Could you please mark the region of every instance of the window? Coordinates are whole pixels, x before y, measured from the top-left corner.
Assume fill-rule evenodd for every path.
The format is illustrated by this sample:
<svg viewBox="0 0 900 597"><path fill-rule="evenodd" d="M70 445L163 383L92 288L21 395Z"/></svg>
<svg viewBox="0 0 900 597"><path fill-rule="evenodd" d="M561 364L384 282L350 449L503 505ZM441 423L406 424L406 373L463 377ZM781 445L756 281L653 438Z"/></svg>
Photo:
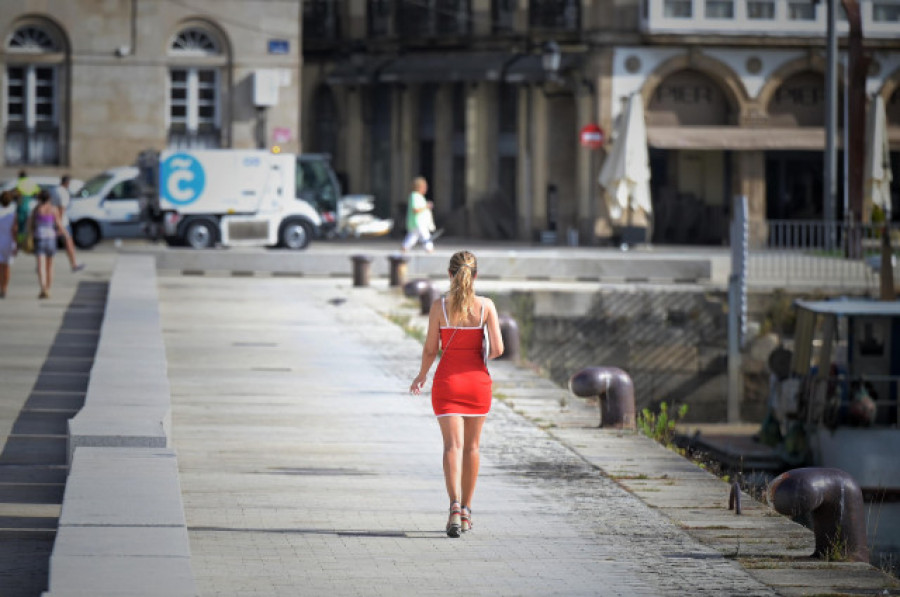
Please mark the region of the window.
<svg viewBox="0 0 900 597"><path fill-rule="evenodd" d="M304 41L335 41L340 37L337 7L335 3L330 0L303 0L303 35Z"/></svg>
<svg viewBox="0 0 900 597"><path fill-rule="evenodd" d="M169 146L175 148L215 148L221 146L220 107L220 84L219 69L214 67L179 66L171 66L169 73L168 115L169 129ZM222 46L209 32L197 27L188 27L179 32L173 39L170 48L170 55L180 63L190 62L184 58L215 56L222 56Z"/></svg>
<svg viewBox="0 0 900 597"><path fill-rule="evenodd" d="M668 18L692 18L692 0L664 0L664 16Z"/></svg>
<svg viewBox="0 0 900 597"><path fill-rule="evenodd" d="M577 0L529 0L529 23L532 28L545 29L559 29L571 31L579 30L580 24L580 12L581 2Z"/></svg>
<svg viewBox="0 0 900 597"><path fill-rule="evenodd" d="M802 1L792 1L788 3L788 18L791 20L804 20L815 21L815 6L810 2L804 0Z"/></svg>
<svg viewBox="0 0 900 597"><path fill-rule="evenodd" d="M732 0L706 0L705 13L706 18L715 19L734 19L734 6Z"/></svg>
<svg viewBox="0 0 900 597"><path fill-rule="evenodd" d="M368 34L373 37L384 37L391 34L391 23L393 12L393 5L392 0L368 0L368 9L367 13L368 21Z"/></svg>
<svg viewBox="0 0 900 597"><path fill-rule="evenodd" d="M873 21L878 22L900 22L900 2L885 2L874 2L872 7L873 13Z"/></svg>
<svg viewBox="0 0 900 597"><path fill-rule="evenodd" d="M514 21L516 6L515 0L492 0L492 28L495 33L512 33L514 29Z"/></svg>
<svg viewBox="0 0 900 597"><path fill-rule="evenodd" d="M775 3L771 0L749 0L747 4L747 15L749 19L760 20L773 20L775 17Z"/></svg>
<svg viewBox="0 0 900 597"><path fill-rule="evenodd" d="M36 24L30 24L17 28L7 41L8 63L6 70L6 99L5 162L9 165L50 165L59 163L60 155L59 105L60 69L64 68L64 58L61 54L62 45L50 30Z"/></svg>

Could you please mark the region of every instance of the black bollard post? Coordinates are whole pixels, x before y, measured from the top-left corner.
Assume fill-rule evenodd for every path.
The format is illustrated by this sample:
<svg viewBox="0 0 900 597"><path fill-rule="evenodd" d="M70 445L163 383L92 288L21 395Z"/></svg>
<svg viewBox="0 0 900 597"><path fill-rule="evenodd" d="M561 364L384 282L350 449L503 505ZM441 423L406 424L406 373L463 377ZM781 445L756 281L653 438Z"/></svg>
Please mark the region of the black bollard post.
<svg viewBox="0 0 900 597"><path fill-rule="evenodd" d="M511 316L505 313L499 315L499 324L504 347L504 353L497 359L518 361L520 349L520 338L518 325L515 319Z"/></svg>
<svg viewBox="0 0 900 597"><path fill-rule="evenodd" d="M355 255L351 257L353 265L353 285L357 287L364 287L369 285L369 272L372 259L371 257L364 255Z"/></svg>
<svg viewBox="0 0 900 597"><path fill-rule="evenodd" d="M426 279L414 279L405 283L403 287L405 297L416 298L420 296L422 292L424 292L426 288L431 286L431 282Z"/></svg>
<svg viewBox="0 0 900 597"><path fill-rule="evenodd" d="M636 429L634 389L633 383L629 375L621 369L610 367L590 367L581 370L572 376L568 383L570 391L579 397L588 397L595 396L599 397L601 416L600 428L631 429Z"/></svg>
<svg viewBox="0 0 900 597"><path fill-rule="evenodd" d="M419 296L420 302L420 313L423 315L429 315L432 303L440 297L440 291L429 284Z"/></svg>
<svg viewBox="0 0 900 597"><path fill-rule="evenodd" d="M409 259L408 255L399 254L389 255L388 258L390 265L390 287L404 286L406 276L407 266Z"/></svg>
<svg viewBox="0 0 900 597"><path fill-rule="evenodd" d="M826 559L839 558L867 562L869 558L867 544L865 512L861 490L855 480L845 471L834 468L809 467L790 470L780 475L770 483L768 490L768 501L779 513L794 517L807 514L811 515L815 541L815 551L812 556Z"/></svg>

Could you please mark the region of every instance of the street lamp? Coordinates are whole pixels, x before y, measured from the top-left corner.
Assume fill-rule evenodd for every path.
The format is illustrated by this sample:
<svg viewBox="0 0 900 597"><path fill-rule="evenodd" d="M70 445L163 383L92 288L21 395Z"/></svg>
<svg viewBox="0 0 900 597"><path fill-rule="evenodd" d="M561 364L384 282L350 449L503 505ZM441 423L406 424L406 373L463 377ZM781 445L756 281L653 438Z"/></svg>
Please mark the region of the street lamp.
<svg viewBox="0 0 900 597"><path fill-rule="evenodd" d="M559 46L556 42L551 40L545 43L542 50L542 67L547 74L549 79L555 80L559 71L561 63L561 54Z"/></svg>

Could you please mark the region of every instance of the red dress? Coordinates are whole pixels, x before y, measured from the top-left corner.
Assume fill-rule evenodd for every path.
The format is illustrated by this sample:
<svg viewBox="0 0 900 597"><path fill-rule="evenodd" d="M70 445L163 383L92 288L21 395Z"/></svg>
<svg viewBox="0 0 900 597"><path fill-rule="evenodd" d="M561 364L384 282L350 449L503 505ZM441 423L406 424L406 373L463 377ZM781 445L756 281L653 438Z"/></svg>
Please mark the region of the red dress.
<svg viewBox="0 0 900 597"><path fill-rule="evenodd" d="M435 373L432 386L432 405L436 417L455 415L464 416L486 416L490 410L492 397L491 390L491 379L484 358L485 329L484 324L484 307L482 303L481 324L477 327L440 326L440 337L443 353ZM449 323L444 299L441 299L445 322Z"/></svg>

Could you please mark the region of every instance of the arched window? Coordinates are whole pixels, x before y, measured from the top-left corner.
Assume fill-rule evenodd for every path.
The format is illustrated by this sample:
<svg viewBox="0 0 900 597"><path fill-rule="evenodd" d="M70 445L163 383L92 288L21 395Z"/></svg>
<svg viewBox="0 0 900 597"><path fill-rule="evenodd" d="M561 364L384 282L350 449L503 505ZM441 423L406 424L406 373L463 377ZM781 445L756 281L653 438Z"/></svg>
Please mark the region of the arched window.
<svg viewBox="0 0 900 597"><path fill-rule="evenodd" d="M201 26L193 25L182 29L172 38L169 48L169 54L172 60L169 71L168 144L174 148L213 148L221 146L221 87L226 56L221 42L216 35Z"/></svg>
<svg viewBox="0 0 900 597"><path fill-rule="evenodd" d="M825 78L821 72L811 71L805 71L796 74L783 81L771 98L767 107L769 115L770 124L774 126L803 127L823 127L825 123ZM840 121L842 114L842 94L839 93L839 104L838 113Z"/></svg>
<svg viewBox="0 0 900 597"><path fill-rule="evenodd" d="M59 163L60 157L60 83L64 67L63 43L55 31L39 23L28 23L15 29L6 41L5 47L8 55L6 70L6 124L4 154L6 165L46 165Z"/></svg>

